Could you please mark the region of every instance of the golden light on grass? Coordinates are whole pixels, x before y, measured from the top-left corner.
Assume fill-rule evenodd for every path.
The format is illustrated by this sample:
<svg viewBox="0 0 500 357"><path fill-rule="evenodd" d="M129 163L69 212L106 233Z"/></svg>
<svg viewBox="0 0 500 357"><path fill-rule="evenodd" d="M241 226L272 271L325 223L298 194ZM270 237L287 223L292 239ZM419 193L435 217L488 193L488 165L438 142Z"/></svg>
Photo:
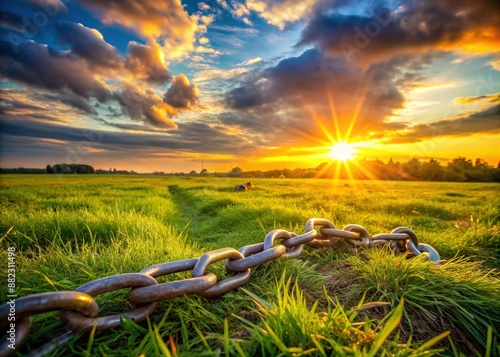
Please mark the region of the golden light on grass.
<svg viewBox="0 0 500 357"><path fill-rule="evenodd" d="M349 143L345 141L340 141L335 143L330 147L330 151L329 153L332 159L341 162L351 161L351 160L355 159L358 150L356 150L354 145Z"/></svg>

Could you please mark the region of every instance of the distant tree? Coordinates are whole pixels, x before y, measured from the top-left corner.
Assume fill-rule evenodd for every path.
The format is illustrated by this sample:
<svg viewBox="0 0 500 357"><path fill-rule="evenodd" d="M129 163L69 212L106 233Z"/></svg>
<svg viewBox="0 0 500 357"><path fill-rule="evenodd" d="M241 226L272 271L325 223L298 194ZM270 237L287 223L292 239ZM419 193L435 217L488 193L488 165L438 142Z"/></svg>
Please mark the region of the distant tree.
<svg viewBox="0 0 500 357"><path fill-rule="evenodd" d="M315 170L310 169L306 169L303 174L303 178L315 178L317 173Z"/></svg>
<svg viewBox="0 0 500 357"><path fill-rule="evenodd" d="M332 177L334 172L332 163L323 162L315 168L315 177L321 178L325 178Z"/></svg>
<svg viewBox="0 0 500 357"><path fill-rule="evenodd" d="M420 178L420 172L421 162L416 158L412 158L411 160L406 163L405 162L402 166L402 170L408 177L409 178L414 180Z"/></svg>
<svg viewBox="0 0 500 357"><path fill-rule="evenodd" d="M46 170L48 173L69 174L91 174L95 173L95 169L92 166L83 164L56 164L51 167L48 164Z"/></svg>
<svg viewBox="0 0 500 357"><path fill-rule="evenodd" d="M468 181L470 177L470 174L473 169L473 165L471 160L467 160L466 158L462 157L457 157L447 164L447 168L446 179L449 181Z"/></svg>
<svg viewBox="0 0 500 357"><path fill-rule="evenodd" d="M292 171L289 169L284 169L282 172L283 174L286 178L290 178L294 177Z"/></svg>
<svg viewBox="0 0 500 357"><path fill-rule="evenodd" d="M234 177L241 177L243 173L243 170L239 167L233 167L229 173L229 176Z"/></svg>
<svg viewBox="0 0 500 357"><path fill-rule="evenodd" d="M200 173L201 176L207 176L208 174L208 173L207 169L202 169Z"/></svg>
<svg viewBox="0 0 500 357"><path fill-rule="evenodd" d="M73 173L84 174L88 174L95 173L95 171L93 167L92 166L80 164L76 165L72 164L74 165L70 165L71 169L71 170Z"/></svg>
<svg viewBox="0 0 500 357"><path fill-rule="evenodd" d="M458 172L447 166L445 169L444 177L444 181L455 182L461 182L466 181L467 178L466 177L463 172Z"/></svg>
<svg viewBox="0 0 500 357"><path fill-rule="evenodd" d="M422 164L420 168L420 177L422 180L429 181L441 181L443 180L445 175L445 171L438 161L431 159L430 161Z"/></svg>
<svg viewBox="0 0 500 357"><path fill-rule="evenodd" d="M303 178L305 174L305 170L300 168L295 168L297 169L292 170L292 177L297 178Z"/></svg>
<svg viewBox="0 0 500 357"><path fill-rule="evenodd" d="M190 171L189 175L192 176L196 176L197 174L198 173L194 170Z"/></svg>
<svg viewBox="0 0 500 357"><path fill-rule="evenodd" d="M479 158L475 162L473 169L468 171L466 174L468 181L481 182L488 182L492 181L493 177L493 168L485 161Z"/></svg>
<svg viewBox="0 0 500 357"><path fill-rule="evenodd" d="M276 178L280 176L281 174L281 170L270 170L266 172L266 177L271 177Z"/></svg>
<svg viewBox="0 0 500 357"><path fill-rule="evenodd" d="M0 168L0 173L3 174L42 174L46 173L46 169L34 168L29 168L19 167L17 168Z"/></svg>
<svg viewBox="0 0 500 357"><path fill-rule="evenodd" d="M375 159L377 160L371 161L369 163L369 169L373 176L377 178L382 180L386 180L391 179L391 178L387 169L387 167L381 160Z"/></svg>
<svg viewBox="0 0 500 357"><path fill-rule="evenodd" d="M325 168L326 166L327 168L328 163L324 162L322 163L315 168L316 171L320 172L324 170Z"/></svg>
<svg viewBox="0 0 500 357"><path fill-rule="evenodd" d="M499 168L493 169L492 170L492 174L491 172L492 177L492 181L496 182L500 182L500 166Z"/></svg>
<svg viewBox="0 0 500 357"><path fill-rule="evenodd" d="M448 162L448 167L449 167L455 171L458 172L464 173L473 169L473 165L471 160L467 160L466 158L462 157L458 157L454 159L449 163Z"/></svg>
<svg viewBox="0 0 500 357"><path fill-rule="evenodd" d="M385 165L386 177L389 180L402 180L401 165L399 162L394 162L392 158L391 158L387 164Z"/></svg>

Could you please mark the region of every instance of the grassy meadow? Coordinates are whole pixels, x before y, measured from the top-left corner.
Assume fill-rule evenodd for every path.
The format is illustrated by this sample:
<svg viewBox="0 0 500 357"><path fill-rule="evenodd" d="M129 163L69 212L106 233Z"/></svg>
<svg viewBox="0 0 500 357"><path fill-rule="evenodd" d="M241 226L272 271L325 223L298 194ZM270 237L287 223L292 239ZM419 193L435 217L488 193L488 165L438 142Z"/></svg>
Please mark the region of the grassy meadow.
<svg viewBox="0 0 500 357"><path fill-rule="evenodd" d="M163 301L147 322L137 324L125 319L120 329L80 334L56 350L53 355L164 356L278 356L447 355L500 356L500 185L485 183L398 182L388 181L356 182L307 179L251 179L256 186L246 193L233 192L234 185L247 180L226 178L93 175L1 175L0 247L4 258L3 273L7 267L7 247L16 246L18 296L73 289L89 281L114 274L137 272L150 265L182 259L198 257L211 250L226 247L237 248L262 241L268 232L276 228L302 233L309 217L327 218L339 228L352 223L362 225L372 234L388 232L399 226L411 227L421 242L431 244L447 262L439 267L419 258L406 259L385 249L354 250L344 247L324 251L306 247L298 259L279 258L252 270L250 281L243 287L211 300L195 295ZM65 331L56 312L36 316L27 343L16 353L23 356ZM100 316L131 310L124 290L99 296ZM209 267L220 279L229 276L220 262ZM190 277L189 271L160 278L159 282ZM2 284L2 300L7 295L6 284Z"/></svg>

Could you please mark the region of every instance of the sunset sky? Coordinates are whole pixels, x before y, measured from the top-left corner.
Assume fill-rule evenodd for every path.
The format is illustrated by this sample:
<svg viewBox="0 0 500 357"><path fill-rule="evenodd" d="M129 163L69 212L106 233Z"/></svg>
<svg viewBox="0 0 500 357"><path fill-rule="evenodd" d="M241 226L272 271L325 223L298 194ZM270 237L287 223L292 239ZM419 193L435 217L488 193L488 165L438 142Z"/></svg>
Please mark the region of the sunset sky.
<svg viewBox="0 0 500 357"><path fill-rule="evenodd" d="M500 2L491 0L356 1L340 0L226 0L208 1L152 0L18 0L1 2L0 55L1 86L0 167L43 167L57 163L83 163L99 168L145 172L200 171L202 163L208 171L228 171L237 165L245 170L281 168L313 167L334 158L330 147L340 140L355 148L357 158L406 161L411 158L448 160L458 156L483 159L496 166L500 158Z"/></svg>

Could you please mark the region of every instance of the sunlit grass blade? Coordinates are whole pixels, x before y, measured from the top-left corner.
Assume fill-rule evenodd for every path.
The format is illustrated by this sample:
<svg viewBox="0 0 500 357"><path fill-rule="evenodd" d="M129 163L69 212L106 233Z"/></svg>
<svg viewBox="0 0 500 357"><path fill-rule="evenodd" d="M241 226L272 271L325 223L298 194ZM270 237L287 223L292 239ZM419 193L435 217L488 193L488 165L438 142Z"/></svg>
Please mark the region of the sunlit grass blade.
<svg viewBox="0 0 500 357"><path fill-rule="evenodd" d="M398 326L401 320L402 315L404 307L404 298L402 298L400 302L387 321L382 329L378 334L376 338L367 355L369 357L375 356L389 336Z"/></svg>

